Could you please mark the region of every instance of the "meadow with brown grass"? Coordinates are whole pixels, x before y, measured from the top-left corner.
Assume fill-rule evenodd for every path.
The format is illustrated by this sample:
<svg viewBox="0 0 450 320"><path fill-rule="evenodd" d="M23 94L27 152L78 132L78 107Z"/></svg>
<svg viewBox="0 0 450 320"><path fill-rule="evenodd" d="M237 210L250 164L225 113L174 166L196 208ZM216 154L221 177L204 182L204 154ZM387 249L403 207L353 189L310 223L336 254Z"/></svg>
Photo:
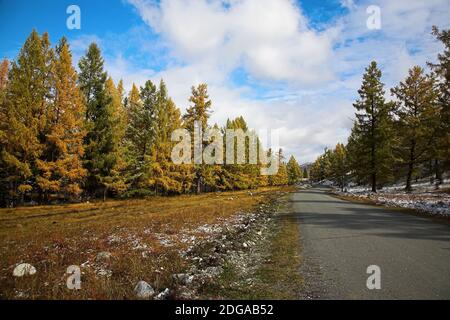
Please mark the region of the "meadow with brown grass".
<svg viewBox="0 0 450 320"><path fill-rule="evenodd" d="M0 210L0 252L1 258L0 283L2 299L136 299L133 289L138 281L143 280L151 284L156 293L169 289L162 298L197 298L195 291L181 292L174 274L193 274L192 266L201 264L202 250L210 250L213 242L228 237L238 239L238 243L232 241L218 246L233 250L241 246L242 237L234 237L236 228L246 232L255 221L254 213L258 211L271 211L270 206L290 187L280 187L246 191L228 192L168 197L151 197L144 199L111 201L49 206L24 207ZM67 267L73 265L81 267L81 290L69 290L66 285ZM29 263L37 269L36 274L22 277L13 277L13 270L18 263ZM199 287L215 275L219 275L223 269L219 266L212 270L210 275L203 271L204 277L197 277ZM212 256L207 252L203 252L207 259ZM203 260L207 267L211 264Z"/></svg>

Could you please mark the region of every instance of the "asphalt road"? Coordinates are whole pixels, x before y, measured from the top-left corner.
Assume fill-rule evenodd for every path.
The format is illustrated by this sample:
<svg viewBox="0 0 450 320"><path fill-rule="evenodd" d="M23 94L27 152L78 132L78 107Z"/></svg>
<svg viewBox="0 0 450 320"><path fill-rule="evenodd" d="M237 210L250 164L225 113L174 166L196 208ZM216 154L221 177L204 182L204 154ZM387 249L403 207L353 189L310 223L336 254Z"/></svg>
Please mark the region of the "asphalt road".
<svg viewBox="0 0 450 320"><path fill-rule="evenodd" d="M292 195L293 218L299 222L303 250L304 264L302 272L305 276L308 297L326 299L450 299L450 226L427 219L370 205L358 204L340 200L326 194L327 189L315 188L297 192ZM366 272L369 265L378 265L381 271L381 289L368 289L366 283L369 276Z"/></svg>

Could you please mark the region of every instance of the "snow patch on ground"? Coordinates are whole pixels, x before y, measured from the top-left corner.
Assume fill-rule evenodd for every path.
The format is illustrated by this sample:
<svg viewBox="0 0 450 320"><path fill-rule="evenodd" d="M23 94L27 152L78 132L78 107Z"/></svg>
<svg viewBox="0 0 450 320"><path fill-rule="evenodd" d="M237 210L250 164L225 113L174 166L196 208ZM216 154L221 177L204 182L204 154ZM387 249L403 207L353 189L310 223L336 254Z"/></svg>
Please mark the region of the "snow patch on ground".
<svg viewBox="0 0 450 320"><path fill-rule="evenodd" d="M399 185L401 184L386 187L376 193L371 192L369 188L359 187L350 188L345 192L336 191L337 194L371 200L382 205L406 208L413 209L428 213L433 215L450 217L450 195L447 193L437 191L435 186L425 182L413 184L413 192L408 192L404 191L404 185ZM440 189L445 189L450 187L450 181L446 180L440 187Z"/></svg>

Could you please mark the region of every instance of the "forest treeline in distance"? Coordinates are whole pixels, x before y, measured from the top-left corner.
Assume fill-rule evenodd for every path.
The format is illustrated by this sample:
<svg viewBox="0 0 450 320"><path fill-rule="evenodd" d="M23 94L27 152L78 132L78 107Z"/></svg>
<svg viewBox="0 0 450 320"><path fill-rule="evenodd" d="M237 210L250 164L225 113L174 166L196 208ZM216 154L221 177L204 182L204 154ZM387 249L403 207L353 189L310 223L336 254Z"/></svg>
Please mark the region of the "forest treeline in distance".
<svg viewBox="0 0 450 320"><path fill-rule="evenodd" d="M206 83L193 87L187 110L182 114L169 95L166 85L163 80L156 84L149 80L140 88L133 84L130 92L126 93L122 81L115 83L104 68L104 61L99 47L93 42L78 63L79 73L74 67L68 41L63 37L56 46L52 46L47 33L40 34L33 29L14 61L3 60L0 71L0 199L2 206L12 206L28 203L42 204L47 203L77 201L93 198L122 197L140 197L150 195L166 195L215 191L251 189L266 186L293 184L299 181L303 173L295 158L291 156L289 161L285 161L282 150L266 150L267 156L279 158L279 169L276 175L261 175L261 160L254 164L213 165L199 164L174 164L171 160L171 152L176 142L171 141L171 133L181 127L193 133L195 122L202 123L202 130L212 127L221 129L222 137L226 141L226 129L236 129L249 130L243 117L228 120L223 127L207 122L213 110Z"/></svg>
<svg viewBox="0 0 450 320"><path fill-rule="evenodd" d="M354 104L356 111L354 124L346 145L338 143L334 149L326 149L311 166L311 179L315 181L331 180L343 189L350 184L370 186L372 193L386 185L399 182L404 183L406 191L412 191L412 184L416 179L427 178L439 188L450 169L450 30L439 30L434 26L432 32L444 47L444 51L438 54L437 61L428 63L428 71L418 66L413 66L404 80L390 90L392 100L387 101L381 72L376 62L372 62L366 69L361 86L358 91L359 97Z"/></svg>

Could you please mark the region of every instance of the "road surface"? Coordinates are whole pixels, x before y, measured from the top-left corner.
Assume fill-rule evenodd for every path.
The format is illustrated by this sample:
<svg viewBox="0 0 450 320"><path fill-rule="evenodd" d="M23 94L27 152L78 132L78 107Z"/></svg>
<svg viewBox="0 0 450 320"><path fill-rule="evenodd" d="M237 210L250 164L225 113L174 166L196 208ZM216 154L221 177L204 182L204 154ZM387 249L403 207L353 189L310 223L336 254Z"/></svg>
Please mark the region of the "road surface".
<svg viewBox="0 0 450 320"><path fill-rule="evenodd" d="M305 276L308 297L326 299L450 299L450 226L427 219L374 206L353 203L337 199L327 194L327 189L314 188L297 192L291 196L293 217L299 222L304 260L302 272ZM368 278L367 269L369 265L378 265L381 271L381 289L368 290L366 283Z"/></svg>

